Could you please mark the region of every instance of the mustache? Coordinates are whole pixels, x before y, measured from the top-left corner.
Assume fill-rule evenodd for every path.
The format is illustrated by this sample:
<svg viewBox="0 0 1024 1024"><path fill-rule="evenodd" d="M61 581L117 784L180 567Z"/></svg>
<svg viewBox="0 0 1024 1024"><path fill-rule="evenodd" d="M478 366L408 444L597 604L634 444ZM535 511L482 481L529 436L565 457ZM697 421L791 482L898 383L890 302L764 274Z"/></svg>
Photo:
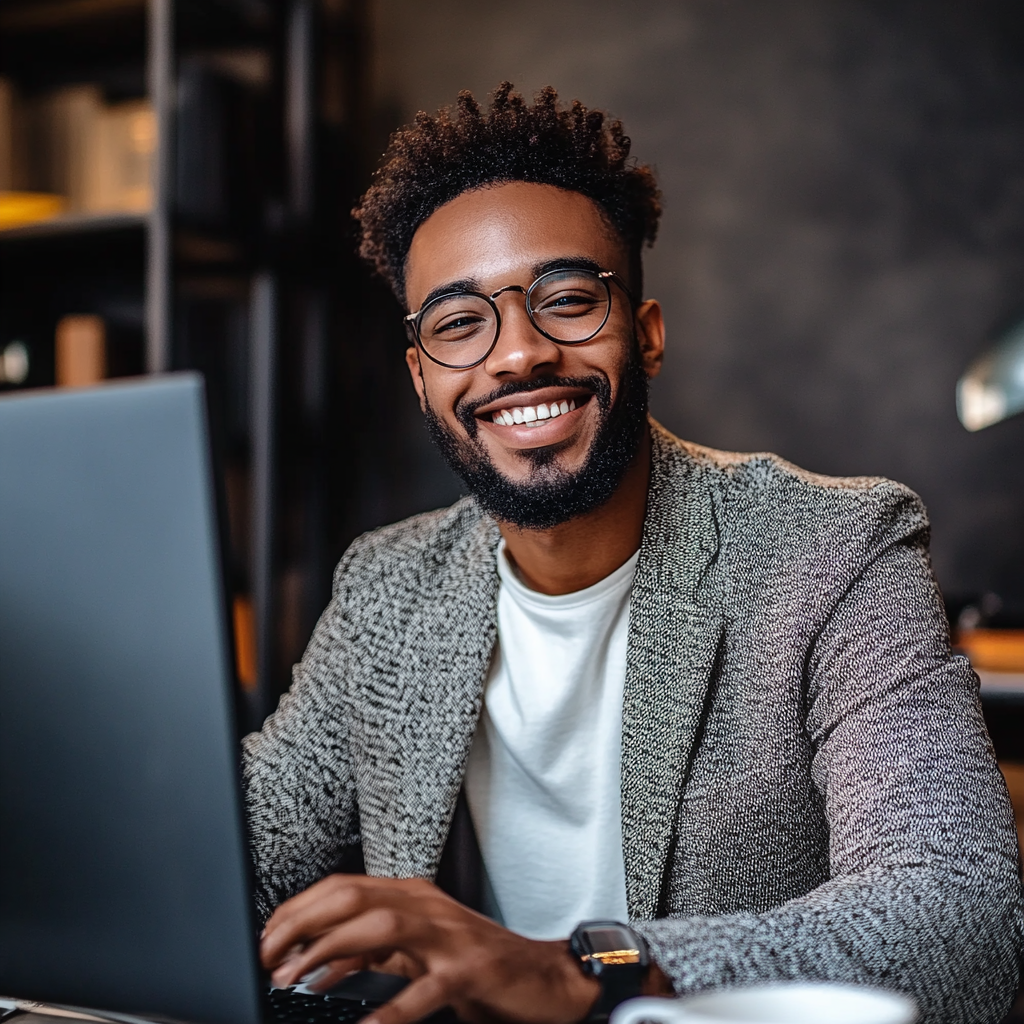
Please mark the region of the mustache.
<svg viewBox="0 0 1024 1024"><path fill-rule="evenodd" d="M611 386L607 378L601 375L591 375L580 377L562 377L550 375L525 381L503 383L484 396L468 401L460 401L455 410L456 417L470 436L475 438L478 428L478 423L475 414L478 409L495 401L520 394L526 394L549 387L566 387L584 389L593 393L602 409L608 410L611 399Z"/></svg>

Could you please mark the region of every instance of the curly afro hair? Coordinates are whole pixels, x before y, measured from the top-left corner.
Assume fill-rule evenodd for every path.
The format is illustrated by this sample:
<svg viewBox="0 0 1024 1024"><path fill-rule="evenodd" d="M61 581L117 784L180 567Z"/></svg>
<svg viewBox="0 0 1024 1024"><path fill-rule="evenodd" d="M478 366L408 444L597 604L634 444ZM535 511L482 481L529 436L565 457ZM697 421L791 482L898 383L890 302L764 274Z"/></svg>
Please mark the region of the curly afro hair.
<svg viewBox="0 0 1024 1024"><path fill-rule="evenodd" d="M586 195L600 206L629 249L631 285L638 296L642 295L641 249L653 243L661 210L660 195L651 168L628 159L631 144L619 121L574 101L569 109L559 109L556 90L548 85L529 106L507 81L495 90L489 111L485 114L469 91L459 93L455 111L443 107L435 117L420 111L413 124L395 132L373 183L352 213L361 226L360 254L387 280L400 302L404 302L404 266L415 230L438 208L465 192L488 184L519 181L547 184Z"/></svg>

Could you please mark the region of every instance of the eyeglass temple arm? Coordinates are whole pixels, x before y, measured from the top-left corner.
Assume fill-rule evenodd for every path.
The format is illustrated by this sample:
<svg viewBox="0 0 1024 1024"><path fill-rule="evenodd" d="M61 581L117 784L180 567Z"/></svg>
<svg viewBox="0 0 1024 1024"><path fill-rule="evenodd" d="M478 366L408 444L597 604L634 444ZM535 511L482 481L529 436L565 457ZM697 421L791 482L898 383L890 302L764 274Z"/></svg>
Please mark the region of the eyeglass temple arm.
<svg viewBox="0 0 1024 1024"><path fill-rule="evenodd" d="M633 306L637 306L640 302L629 287L625 283L620 275L614 271L607 270L596 273L598 277L604 279L614 279L625 292Z"/></svg>

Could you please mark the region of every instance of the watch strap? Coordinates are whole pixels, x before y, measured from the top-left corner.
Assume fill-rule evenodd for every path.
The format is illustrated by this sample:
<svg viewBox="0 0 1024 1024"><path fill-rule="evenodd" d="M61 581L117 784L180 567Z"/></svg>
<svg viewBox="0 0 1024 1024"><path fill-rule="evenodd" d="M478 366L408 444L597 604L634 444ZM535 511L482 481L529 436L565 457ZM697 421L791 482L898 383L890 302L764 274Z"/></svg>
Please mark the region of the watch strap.
<svg viewBox="0 0 1024 1024"><path fill-rule="evenodd" d="M646 965L637 963L626 965L618 965L612 968L606 968L594 974L601 986L601 992L586 1018L587 1024L601 1024L607 1020L614 1009L623 1002L641 995L643 984L647 969Z"/></svg>

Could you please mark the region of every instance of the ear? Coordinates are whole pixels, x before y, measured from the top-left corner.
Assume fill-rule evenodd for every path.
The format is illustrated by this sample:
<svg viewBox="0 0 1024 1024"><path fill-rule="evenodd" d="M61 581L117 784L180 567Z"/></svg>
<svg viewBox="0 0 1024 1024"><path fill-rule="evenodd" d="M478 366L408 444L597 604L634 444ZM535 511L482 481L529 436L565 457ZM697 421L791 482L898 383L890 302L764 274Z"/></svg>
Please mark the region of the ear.
<svg viewBox="0 0 1024 1024"><path fill-rule="evenodd" d="M664 354L665 330L662 310L657 300L646 300L640 304L635 313L637 328L637 335L642 364L648 377L653 379L661 372Z"/></svg>
<svg viewBox="0 0 1024 1024"><path fill-rule="evenodd" d="M406 351L405 356L407 365L412 381L413 386L417 394L419 400L421 411L425 412L426 408L424 386L420 361L418 350L416 346L410 346Z"/></svg>

